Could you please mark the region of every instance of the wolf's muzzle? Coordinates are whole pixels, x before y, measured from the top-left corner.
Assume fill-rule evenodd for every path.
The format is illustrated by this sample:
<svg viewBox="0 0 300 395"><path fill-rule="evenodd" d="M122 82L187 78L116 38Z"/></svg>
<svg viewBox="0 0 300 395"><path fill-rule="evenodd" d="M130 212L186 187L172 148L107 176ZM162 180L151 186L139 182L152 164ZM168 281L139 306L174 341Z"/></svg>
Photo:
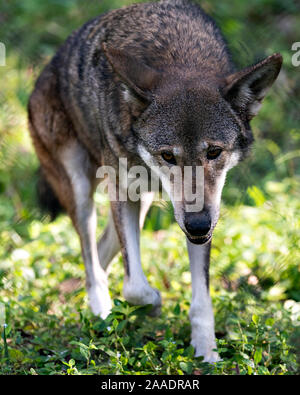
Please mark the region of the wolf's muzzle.
<svg viewBox="0 0 300 395"><path fill-rule="evenodd" d="M211 238L211 230L212 226L211 219L209 212L204 210L199 213L186 213L184 223L186 232L185 232L189 240L194 244L204 244L208 242Z"/></svg>

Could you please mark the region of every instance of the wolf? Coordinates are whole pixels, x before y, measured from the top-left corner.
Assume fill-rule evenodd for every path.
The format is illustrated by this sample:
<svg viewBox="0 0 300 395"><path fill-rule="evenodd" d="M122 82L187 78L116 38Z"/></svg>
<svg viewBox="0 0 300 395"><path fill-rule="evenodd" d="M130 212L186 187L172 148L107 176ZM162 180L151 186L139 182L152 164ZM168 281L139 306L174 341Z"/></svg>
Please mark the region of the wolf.
<svg viewBox="0 0 300 395"><path fill-rule="evenodd" d="M203 356L205 362L213 363L219 360L214 331L214 318L209 289L209 265L212 234L218 220L222 190L228 170L244 159L249 152L253 139L250 122L257 113L267 92L278 76L282 63L282 55L276 53L249 67L237 71L226 42L214 21L197 4L187 0L163 0L155 3L138 3L100 15L87 23L68 38L39 76L28 103L29 127L33 143L40 162L40 177L39 188L41 201L54 217L63 209L68 213L79 236L86 273L86 283L90 306L94 314L105 318L111 310L111 301L108 288L106 269L114 256L121 250L125 270L123 292L125 299L133 305L152 305L152 314L159 313L161 305L160 292L149 285L141 265L139 237L141 228L153 198L153 191L145 190L138 201L117 198L111 200L108 224L100 240L96 241L96 212L92 196L100 180L96 177L97 169L107 165L117 170L119 158L125 158L129 166L143 166L147 169L155 168L160 184L170 195L176 220L186 237L192 280L192 299L189 315L191 323L191 342L197 356ZM193 169L202 166L204 176L203 204L200 210L192 212L186 210L187 199L176 200L172 194L172 177L167 181L162 166L183 168L189 166ZM122 177L117 176L116 183L123 188ZM196 183L195 172L192 172L192 184Z"/></svg>

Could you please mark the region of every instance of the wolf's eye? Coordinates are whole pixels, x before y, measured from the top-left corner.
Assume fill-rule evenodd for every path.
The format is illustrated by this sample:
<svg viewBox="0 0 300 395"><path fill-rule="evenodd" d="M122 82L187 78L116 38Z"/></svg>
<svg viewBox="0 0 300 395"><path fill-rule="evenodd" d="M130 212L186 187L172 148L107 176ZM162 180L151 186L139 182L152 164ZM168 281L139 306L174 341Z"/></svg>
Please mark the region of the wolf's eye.
<svg viewBox="0 0 300 395"><path fill-rule="evenodd" d="M207 159L211 160L215 159L219 157L222 151L222 149L218 147L212 147L208 149L207 154Z"/></svg>
<svg viewBox="0 0 300 395"><path fill-rule="evenodd" d="M161 155L164 160L170 164L176 165L176 160L173 154L174 153L169 152L165 151L167 152L163 152Z"/></svg>

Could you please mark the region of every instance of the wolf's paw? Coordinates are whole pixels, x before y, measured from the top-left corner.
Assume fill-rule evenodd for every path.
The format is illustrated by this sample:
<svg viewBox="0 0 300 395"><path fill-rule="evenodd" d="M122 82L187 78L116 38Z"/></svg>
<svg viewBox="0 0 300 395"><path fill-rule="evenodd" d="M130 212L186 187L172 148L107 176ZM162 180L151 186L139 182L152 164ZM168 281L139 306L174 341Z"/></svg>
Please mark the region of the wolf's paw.
<svg viewBox="0 0 300 395"><path fill-rule="evenodd" d="M221 360L217 352L215 351L216 347L215 343L209 345L207 344L198 344L194 341L192 339L191 344L195 349L195 357L200 357L200 356L204 357L203 362L207 362L211 364L213 364Z"/></svg>
<svg viewBox="0 0 300 395"><path fill-rule="evenodd" d="M207 363L213 364L217 362L221 361L221 359L218 354L217 352L211 350L211 351L206 352L200 351L198 353L196 349L195 353L195 357L203 356L204 357L203 362L209 362Z"/></svg>
<svg viewBox="0 0 300 395"><path fill-rule="evenodd" d="M107 287L102 286L98 284L91 286L88 290L89 300L90 306L93 313L94 314L101 317L103 319L104 319L110 314L112 306L111 300Z"/></svg>
<svg viewBox="0 0 300 395"><path fill-rule="evenodd" d="M156 289L151 288L148 283L138 284L139 285L128 282L124 282L123 293L126 300L130 303L134 305L152 305L153 307L150 313L151 316L157 316L160 314L161 306L161 297L160 292Z"/></svg>

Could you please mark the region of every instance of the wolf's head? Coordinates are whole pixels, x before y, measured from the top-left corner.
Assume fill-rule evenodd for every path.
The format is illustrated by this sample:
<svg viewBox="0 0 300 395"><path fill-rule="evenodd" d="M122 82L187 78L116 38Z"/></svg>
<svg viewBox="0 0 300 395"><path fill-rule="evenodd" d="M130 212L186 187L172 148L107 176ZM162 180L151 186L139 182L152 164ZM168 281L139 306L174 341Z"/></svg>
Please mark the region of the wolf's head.
<svg viewBox="0 0 300 395"><path fill-rule="evenodd" d="M131 111L135 115L132 129L137 138L136 147L137 153L147 165L154 168L164 187L168 192L172 201L176 220L191 242L201 244L209 241L218 219L221 196L227 171L244 158L253 140L250 121L258 112L262 101L268 90L276 79L281 67L282 59L281 54L275 54L254 65L235 73L223 76L212 76L212 72L183 70L175 67L164 70L155 70L125 52L104 46L104 50L111 65L122 81L123 97L130 107ZM182 188L189 186L196 193L193 198L188 199L183 191L181 199L176 199L175 193L178 183L182 184ZM170 170L175 166L182 170L182 177L179 182L177 177L166 177L166 165ZM194 210L188 209L198 193L203 195L203 203ZM185 168L191 169L189 182L185 182ZM197 168L201 168L203 177L197 177Z"/></svg>

